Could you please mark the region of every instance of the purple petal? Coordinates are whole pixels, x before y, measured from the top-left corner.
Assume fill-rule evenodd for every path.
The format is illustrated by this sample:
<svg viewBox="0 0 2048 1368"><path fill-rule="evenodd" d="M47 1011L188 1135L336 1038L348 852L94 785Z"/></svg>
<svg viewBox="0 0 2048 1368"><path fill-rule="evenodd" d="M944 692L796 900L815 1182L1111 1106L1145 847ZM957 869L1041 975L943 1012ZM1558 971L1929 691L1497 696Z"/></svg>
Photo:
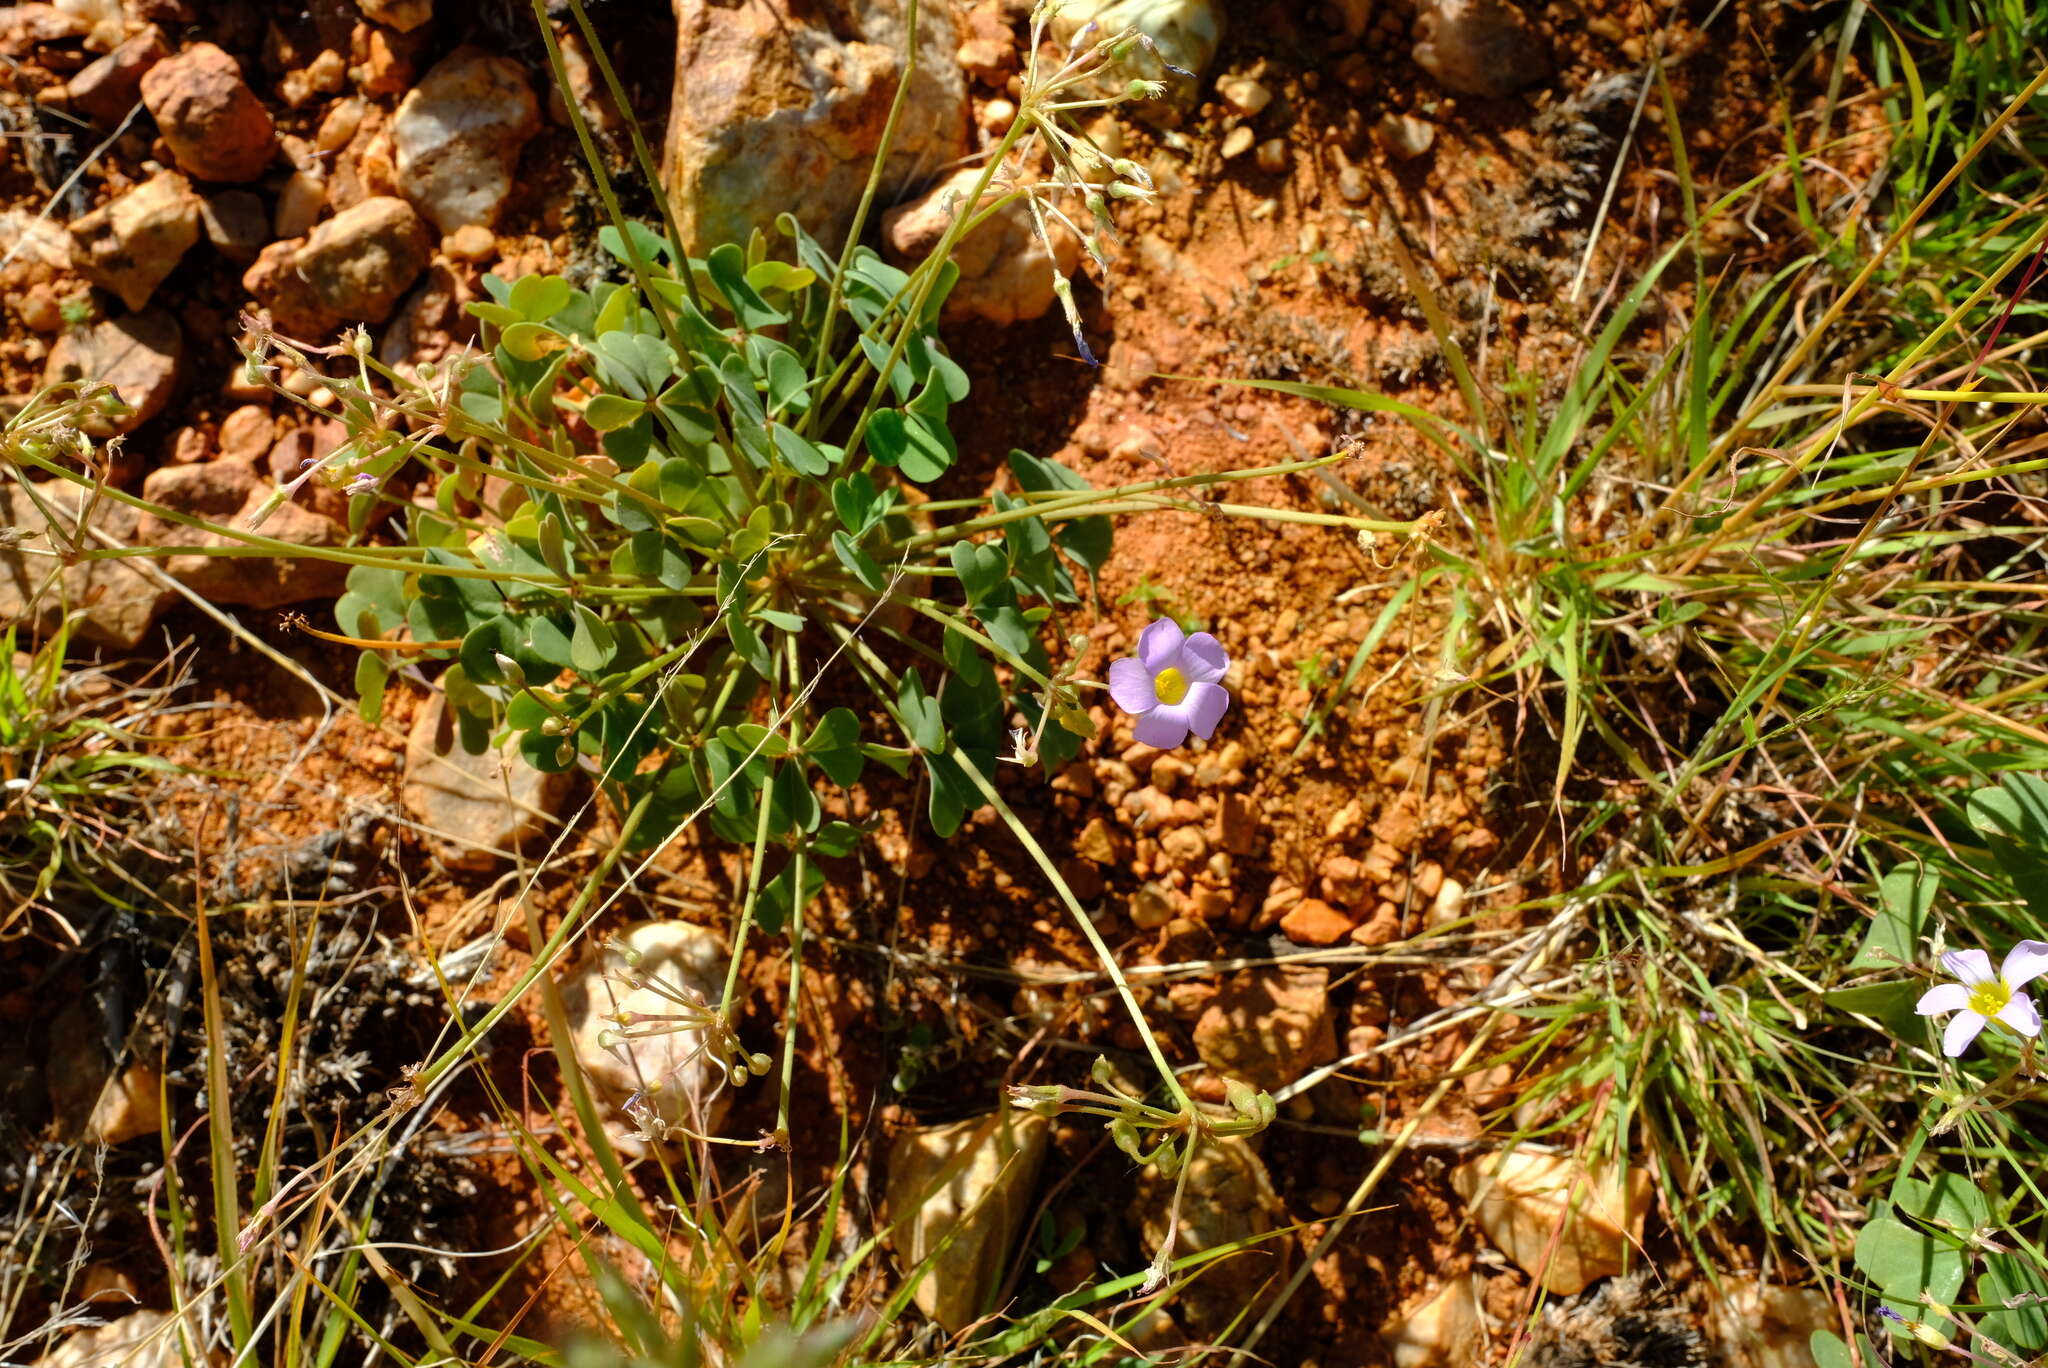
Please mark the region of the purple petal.
<svg viewBox="0 0 2048 1368"><path fill-rule="evenodd" d="M1189 636L1184 643L1181 668L1191 683L1219 683L1229 666L1229 658L1215 637L1207 632L1199 632Z"/></svg>
<svg viewBox="0 0 2048 1368"><path fill-rule="evenodd" d="M1185 640L1183 632L1172 619L1162 618L1148 625L1142 632L1138 642L1137 657L1154 677L1166 668L1178 666L1181 649Z"/></svg>
<svg viewBox="0 0 2048 1368"><path fill-rule="evenodd" d="M1138 658L1119 658L1111 663L1108 674L1109 692L1119 708L1128 713L1143 714L1157 705L1152 674Z"/></svg>
<svg viewBox="0 0 2048 1368"><path fill-rule="evenodd" d="M2017 989L2048 971L2048 943L2036 940L2023 940L2015 945L2006 955L2001 966L2000 976L2008 987Z"/></svg>
<svg viewBox="0 0 2048 1368"><path fill-rule="evenodd" d="M1209 739L1226 712L1230 702L1230 694L1216 683L1199 682L1190 685L1188 694L1181 706L1186 713L1189 728L1204 740Z"/></svg>
<svg viewBox="0 0 2048 1368"><path fill-rule="evenodd" d="M2016 994L1997 1014L1995 1018L2023 1036L2030 1038L2038 1036L2041 1028L2041 1017L2031 998L2024 994Z"/></svg>
<svg viewBox="0 0 2048 1368"><path fill-rule="evenodd" d="M1945 983L1930 989L1921 996L1916 1005L1916 1012L1924 1016L1937 1015L1966 1009L1969 1003L1970 989L1961 983Z"/></svg>
<svg viewBox="0 0 2048 1368"><path fill-rule="evenodd" d="M1945 952L1940 959L1949 972L1965 984L1974 985L1989 981L1994 977L1992 966L1988 953L1980 948L1971 950Z"/></svg>
<svg viewBox="0 0 2048 1368"><path fill-rule="evenodd" d="M1189 727L1185 702L1179 705L1161 705L1152 709L1139 718L1134 729L1134 737L1137 742L1163 750L1171 750L1183 744L1187 738Z"/></svg>
<svg viewBox="0 0 2048 1368"><path fill-rule="evenodd" d="M1973 1011L1966 1010L1953 1017L1944 1031L1943 1040L1944 1054L1951 1058L1957 1057L1966 1050L1988 1023L1989 1019Z"/></svg>

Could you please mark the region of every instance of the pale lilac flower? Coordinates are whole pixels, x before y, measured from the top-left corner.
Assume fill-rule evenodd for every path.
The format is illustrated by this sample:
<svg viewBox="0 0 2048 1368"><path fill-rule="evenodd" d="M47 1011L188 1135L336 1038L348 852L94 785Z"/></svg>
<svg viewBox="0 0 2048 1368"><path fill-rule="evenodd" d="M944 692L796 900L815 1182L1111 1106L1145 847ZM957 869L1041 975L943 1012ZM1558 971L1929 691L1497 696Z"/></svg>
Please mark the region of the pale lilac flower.
<svg viewBox="0 0 2048 1368"><path fill-rule="evenodd" d="M1141 633L1136 656L1115 660L1109 668L1109 690L1120 709L1137 716L1135 740L1162 750L1180 746L1191 732L1208 740L1225 713L1231 699L1221 683L1230 660L1214 636L1205 632L1186 635L1172 619L1159 619Z"/></svg>
<svg viewBox="0 0 2048 1368"><path fill-rule="evenodd" d="M1981 949L1947 952L1941 956L1944 967L1960 981L1932 987L1919 999L1915 1011L1924 1016L1957 1013L1943 1031L1943 1052L1949 1057L1958 1057L1993 1019L2025 1037L2035 1038L2041 1030L2041 1017L2031 997L2016 990L2048 971L2048 942L2024 939L2011 949L1994 975L1988 953Z"/></svg>

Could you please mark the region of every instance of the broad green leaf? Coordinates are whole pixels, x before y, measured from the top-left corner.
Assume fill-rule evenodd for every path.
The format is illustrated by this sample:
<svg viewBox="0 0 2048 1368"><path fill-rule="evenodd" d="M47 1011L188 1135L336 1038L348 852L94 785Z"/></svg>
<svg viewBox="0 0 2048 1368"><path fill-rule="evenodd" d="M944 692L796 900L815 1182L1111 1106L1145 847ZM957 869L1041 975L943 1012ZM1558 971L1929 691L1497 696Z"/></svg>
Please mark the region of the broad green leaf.
<svg viewBox="0 0 2048 1368"><path fill-rule="evenodd" d="M912 744L925 753L943 752L946 742L945 729L938 701L925 693L921 679L914 667L905 671L899 686L899 707L903 715L906 732Z"/></svg>
<svg viewBox="0 0 2048 1368"><path fill-rule="evenodd" d="M887 581L885 573L866 551L844 532L834 531L830 536L835 555L863 586L878 594L885 588Z"/></svg>
<svg viewBox="0 0 2048 1368"><path fill-rule="evenodd" d="M1984 1333L2006 1348L2033 1355L2048 1347L2048 1279L2026 1259L2012 1253L1988 1253L1977 1281L1977 1300L2000 1309L1985 1313L1980 1323Z"/></svg>
<svg viewBox="0 0 2048 1368"><path fill-rule="evenodd" d="M571 659L573 667L586 674L597 674L609 665L617 648L617 642L608 624L586 607L576 603L574 607L575 625L571 640Z"/></svg>
<svg viewBox="0 0 2048 1368"><path fill-rule="evenodd" d="M570 303L572 291L567 281L558 276L530 274L513 281L508 303L523 319L539 322L550 318Z"/></svg>
<svg viewBox="0 0 2048 1368"><path fill-rule="evenodd" d="M743 327L754 330L788 321L788 315L770 305L747 280L745 250L736 244L726 243L712 249L705 259L705 265L712 281Z"/></svg>
<svg viewBox="0 0 2048 1368"><path fill-rule="evenodd" d="M1856 955L1846 967L1850 970L1901 968L1916 964L1920 959L1919 942L1940 884L1937 874L1922 866L1900 866L1888 872L1880 881L1878 907Z"/></svg>
<svg viewBox="0 0 2048 1368"><path fill-rule="evenodd" d="M952 546L950 554L951 563L959 577L967 602L971 605L978 605L1007 582L1010 566L1009 557L1004 546L959 541Z"/></svg>
<svg viewBox="0 0 2048 1368"><path fill-rule="evenodd" d="M609 432L626 427L648 414L646 402L603 392L590 399L584 406L583 417L592 428L600 432Z"/></svg>

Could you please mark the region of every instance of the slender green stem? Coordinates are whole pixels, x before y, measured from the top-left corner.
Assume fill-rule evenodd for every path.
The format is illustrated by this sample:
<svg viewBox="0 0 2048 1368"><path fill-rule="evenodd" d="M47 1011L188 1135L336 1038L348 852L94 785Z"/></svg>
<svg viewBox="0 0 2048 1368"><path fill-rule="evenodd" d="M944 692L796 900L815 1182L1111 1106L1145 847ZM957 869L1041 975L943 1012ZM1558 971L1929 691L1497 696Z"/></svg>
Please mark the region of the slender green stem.
<svg viewBox="0 0 2048 1368"><path fill-rule="evenodd" d="M842 301L844 282L883 176L916 71L920 10L919 0L905 0L905 51L903 68L861 198L843 242L837 267L828 287L825 309L811 360L810 375L815 377L822 367ZM807 435L823 405L815 402L807 413L803 430ZM860 349L855 347L852 354L859 355Z"/></svg>
<svg viewBox="0 0 2048 1368"><path fill-rule="evenodd" d="M786 1143L790 1133L790 1106L799 1022L799 1000L801 989L801 960L805 927L803 895L808 848L800 844L794 854L792 867L793 891L789 928L791 947L781 1066L781 1085L778 1103L777 1135Z"/></svg>
<svg viewBox="0 0 2048 1368"><path fill-rule="evenodd" d="M1196 1110L1159 1044L1115 956L1046 851L998 793L987 777L965 755L956 752L953 758L1058 891L1074 922L1078 925L1124 1003L1164 1084L1184 1117L1194 1115Z"/></svg>
<svg viewBox="0 0 2048 1368"><path fill-rule="evenodd" d="M1123 1001L1168 1092L1175 1101L1179 1113L1193 1124L1199 1113L1163 1053L1116 958L1047 853L976 766L956 749L951 756L1015 835L1055 887ZM863 642L842 624L827 622L829 629L888 687L875 689L877 698L908 736L895 696L896 676Z"/></svg>
<svg viewBox="0 0 2048 1368"><path fill-rule="evenodd" d="M735 933L728 971L719 1006L719 1012L729 1026L734 1025L736 1016L735 998L745 944L753 923L764 878L766 852L770 839L771 795L775 762L771 760L768 780L756 795L757 809L757 827L753 848L747 891Z"/></svg>

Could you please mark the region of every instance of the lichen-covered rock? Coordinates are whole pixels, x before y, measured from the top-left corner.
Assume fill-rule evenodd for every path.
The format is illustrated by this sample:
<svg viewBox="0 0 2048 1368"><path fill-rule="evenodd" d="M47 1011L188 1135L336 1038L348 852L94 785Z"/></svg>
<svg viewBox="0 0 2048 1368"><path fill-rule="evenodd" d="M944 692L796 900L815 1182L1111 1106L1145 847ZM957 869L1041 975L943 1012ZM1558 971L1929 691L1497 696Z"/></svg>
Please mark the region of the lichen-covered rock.
<svg viewBox="0 0 2048 1368"><path fill-rule="evenodd" d="M129 650L140 644L170 593L129 559L77 560L51 581L52 555L74 545L105 545L92 534L95 528L108 534L119 545L135 544L139 513L127 505L105 499L93 500L68 482L43 482L26 489L12 481L0 482L0 525L12 529L12 536L0 542L0 627L23 623L48 631L68 610L80 613L77 630L85 640ZM91 508L91 525L81 534L77 519L81 503Z"/></svg>
<svg viewBox="0 0 2048 1368"><path fill-rule="evenodd" d="M1194 1041L1201 1059L1218 1072L1267 1091L1285 1086L1309 1069L1336 1057L1335 1031L1327 1003L1328 975L1323 968L1285 966L1240 972L1227 980L1195 1026Z"/></svg>
<svg viewBox="0 0 2048 1368"><path fill-rule="evenodd" d="M63 334L53 346L46 361L45 382L53 384L92 380L112 385L129 412L119 417L88 425L101 435L127 433L160 413L167 404L179 378L184 350L183 334L175 318L161 309L153 308Z"/></svg>
<svg viewBox="0 0 2048 1368"><path fill-rule="evenodd" d="M130 311L144 309L156 289L200 237L203 204L185 176L165 170L70 225L78 269L95 283L118 295Z"/></svg>
<svg viewBox="0 0 2048 1368"><path fill-rule="evenodd" d="M140 80L140 93L179 166L196 178L220 183L252 180L267 168L277 148L274 120L247 83L236 60L214 44L201 42L153 65Z"/></svg>
<svg viewBox="0 0 2048 1368"><path fill-rule="evenodd" d="M295 254L294 267L325 311L348 322L383 323L432 257L432 240L424 223L404 199L376 196L319 224Z"/></svg>
<svg viewBox="0 0 2048 1368"><path fill-rule="evenodd" d="M188 588L218 604L268 609L310 600L336 597L345 586L347 566L312 558L201 555L201 549L240 544L218 533L145 514L138 525L137 542L149 546L193 548L190 554L171 555L163 567ZM273 485L257 470L238 461L211 461L197 464L161 467L144 479L144 497L171 510L225 526L242 527L272 493ZM302 547L338 546L347 538L344 528L298 504L285 503L262 524L262 536Z"/></svg>
<svg viewBox="0 0 2048 1368"><path fill-rule="evenodd" d="M945 1125L915 1129L897 1136L890 1149L886 1208L895 1225L897 1263L906 1275L930 1257L934 1261L913 1292L917 1305L950 1334L980 1318L985 1303L998 1288L1028 1217L1050 1127L1045 1117L1010 1107L992 1114Z"/></svg>
<svg viewBox="0 0 2048 1368"><path fill-rule="evenodd" d="M1547 78L1551 71L1549 44L1511 0L1429 0L1416 18L1412 55L1416 63L1452 92L1486 98L1502 98Z"/></svg>
<svg viewBox="0 0 2048 1368"><path fill-rule="evenodd" d="M1041 317L1053 306L1055 273L1070 274L1078 264L1079 246L1070 230L1051 223L1052 255L1038 236L1028 206L1016 201L1002 208L956 244L953 259L961 274L944 307L945 318L977 317L1001 324ZM884 240L893 259L905 264L924 259L938 245L959 207L982 174L978 168L965 168L918 199L889 211L883 218Z"/></svg>
<svg viewBox="0 0 2048 1368"><path fill-rule="evenodd" d="M419 711L408 737L402 802L444 864L463 869L488 869L549 828L569 782L568 774L541 774L525 762L514 745L473 755L462 749L443 695L437 692Z"/></svg>
<svg viewBox="0 0 2048 1368"><path fill-rule="evenodd" d="M744 243L756 226L767 230L785 209L831 248L841 241L870 173L903 67L905 41L901 0L874 0L850 10L850 35L834 31L815 7L792 0L758 0L736 7L710 0L675 0L678 50L663 175L685 244L696 254L729 240ZM919 11L919 54L910 91L884 170L881 189L884 204L921 177L958 160L971 149L966 81L957 61L958 31L949 6L926 3Z"/></svg>
<svg viewBox="0 0 2048 1368"><path fill-rule="evenodd" d="M435 65L401 103L392 124L397 184L403 194L445 235L469 224L491 225L512 187L521 149L539 128L539 107L522 66L508 58L465 46Z"/></svg>
<svg viewBox="0 0 2048 1368"><path fill-rule="evenodd" d="M689 1026L623 1039L613 1018L621 1011L673 1016L686 1010L671 993L713 1010L718 1004L730 955L725 940L710 929L685 922L649 921L628 927L615 939L639 959L639 969L659 986L636 986L623 978L627 964L620 952L609 944L588 958L562 988L576 1056L610 1113L606 1129L624 1156L638 1161L654 1151L646 1131L713 1133L722 1122L731 1098L723 1063L705 1048L704 1032Z"/></svg>
<svg viewBox="0 0 2048 1368"><path fill-rule="evenodd" d="M297 255L305 240L292 239L266 244L242 276L243 287L267 315L274 330L290 337L314 342L339 327L341 317L327 309L312 285L297 270Z"/></svg>

